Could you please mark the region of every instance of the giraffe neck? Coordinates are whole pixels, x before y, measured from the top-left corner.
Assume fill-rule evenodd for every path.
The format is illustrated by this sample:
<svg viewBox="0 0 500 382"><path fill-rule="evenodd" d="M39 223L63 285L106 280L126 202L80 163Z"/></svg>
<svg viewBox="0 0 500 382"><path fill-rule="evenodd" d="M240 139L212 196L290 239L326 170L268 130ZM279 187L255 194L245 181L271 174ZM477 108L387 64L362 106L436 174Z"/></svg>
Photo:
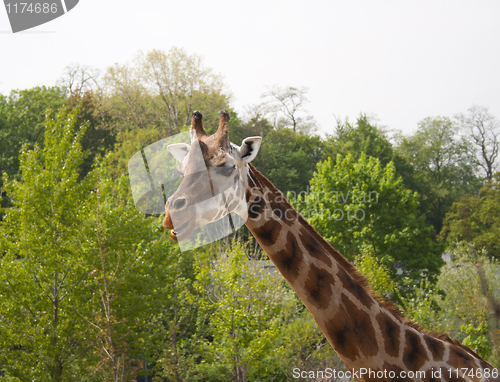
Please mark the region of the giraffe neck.
<svg viewBox="0 0 500 382"><path fill-rule="evenodd" d="M276 267L303 302L334 349L350 370L359 372L356 376L359 381L378 380L394 380L388 376L392 370L397 377L403 372L425 371L425 380L431 380L431 373L441 369L444 378L450 376L448 369L463 368L493 368L464 346L444 335L434 335L421 331L414 325L400 317L392 305L381 301L372 295L366 286L366 281L345 258L325 241L285 199L282 194L260 173L253 166L249 165L246 193L249 208L247 226ZM385 372L387 376L382 378L359 374L362 369ZM481 379L470 379L450 378L456 380L480 381Z"/></svg>

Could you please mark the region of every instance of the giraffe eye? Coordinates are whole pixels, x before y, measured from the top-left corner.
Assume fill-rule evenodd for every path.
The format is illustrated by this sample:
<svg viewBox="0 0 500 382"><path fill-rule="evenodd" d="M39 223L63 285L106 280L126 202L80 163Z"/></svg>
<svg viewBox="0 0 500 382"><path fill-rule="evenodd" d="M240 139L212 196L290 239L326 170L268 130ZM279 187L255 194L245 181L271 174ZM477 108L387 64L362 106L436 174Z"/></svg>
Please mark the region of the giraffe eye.
<svg viewBox="0 0 500 382"><path fill-rule="evenodd" d="M236 167L216 167L215 170L217 174L227 177L231 176L235 168Z"/></svg>

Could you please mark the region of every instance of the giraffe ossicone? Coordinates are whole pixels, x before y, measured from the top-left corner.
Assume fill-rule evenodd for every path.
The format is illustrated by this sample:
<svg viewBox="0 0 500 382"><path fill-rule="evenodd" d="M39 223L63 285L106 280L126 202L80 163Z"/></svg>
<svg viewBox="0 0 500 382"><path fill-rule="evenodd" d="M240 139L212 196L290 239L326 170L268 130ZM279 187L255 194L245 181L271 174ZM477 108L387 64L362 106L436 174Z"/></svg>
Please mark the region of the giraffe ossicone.
<svg viewBox="0 0 500 382"><path fill-rule="evenodd" d="M426 332L400 315L391 303L379 299L370 292L365 278L337 251L326 242L288 202L280 191L249 163L257 156L261 143L261 137L246 138L240 147L230 142L228 125L229 115L224 109L220 114L219 130L210 136L203 129L201 112L194 112L188 142L178 142L167 147L176 162L177 170L183 174L165 205L164 227L170 231L170 237L182 243L183 235L189 235L204 225L213 224L233 214L245 223L276 267L301 299L332 346L358 381L500 381L498 371L467 347L445 335Z"/></svg>

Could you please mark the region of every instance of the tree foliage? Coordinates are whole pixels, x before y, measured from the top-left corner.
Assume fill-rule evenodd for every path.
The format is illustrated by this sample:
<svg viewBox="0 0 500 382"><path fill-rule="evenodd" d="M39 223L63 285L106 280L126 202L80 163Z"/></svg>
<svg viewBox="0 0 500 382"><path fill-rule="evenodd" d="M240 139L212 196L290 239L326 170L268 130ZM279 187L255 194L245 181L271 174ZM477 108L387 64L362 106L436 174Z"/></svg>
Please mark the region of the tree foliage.
<svg viewBox="0 0 500 382"><path fill-rule="evenodd" d="M442 247L431 240L431 227L427 225L418 210L418 195L405 188L401 178L396 178L394 166L391 162L384 168L378 159L362 154L357 162L350 154L344 158L338 155L335 163L330 159L318 165L317 171L311 181L311 189L309 194L300 196L292 202L297 208L328 242L351 260L369 246L385 266L389 266L394 277L398 268L413 279L419 279L425 275L435 277L442 263L440 256Z"/></svg>
<svg viewBox="0 0 500 382"><path fill-rule="evenodd" d="M473 245L462 242L453 247L452 257L453 261L444 267L437 283L437 287L445 292L445 296L439 304L442 311L446 313L441 315L442 325L448 330L452 332L460 339L469 338L468 343L485 358L490 360L494 364L498 364L498 359L500 348L500 335L499 318L491 308L491 298L498 300L500 296L500 278L498 274L498 261L490 258L483 252L477 252Z"/></svg>
<svg viewBox="0 0 500 382"><path fill-rule="evenodd" d="M433 225L436 233L440 232L443 220L447 211L455 200L466 193L477 191L479 186L479 180L475 175L477 164L472 147L468 141L457 138L458 128L449 118L442 117L430 118L421 121L415 134L401 138L398 148L399 153L415 168L415 189L421 196L421 209L426 215L427 221Z"/></svg>
<svg viewBox="0 0 500 382"><path fill-rule="evenodd" d="M346 119L345 121L338 119L333 135L328 135L327 146L330 155L339 154L346 156L349 154L357 159L364 153L368 156L374 157L380 160L383 165L387 165L394 157L394 153L392 145L389 141L376 126L368 118L365 114L361 114L354 125Z"/></svg>
<svg viewBox="0 0 500 382"><path fill-rule="evenodd" d="M162 251L162 267L161 282L157 287L156 293L160 297L153 305L154 313L150 322L146 324L146 331L152 333L152 341L148 342L148 347L155 350L150 356L150 363L156 363L155 372L158 377L166 377L170 381L192 381L196 375L196 364L199 357L197 346L202 338L207 335L205 318L201 312L204 300L203 296L196 287L196 274L204 256L200 256L193 251L187 252L180 252L178 248L172 249L166 240L169 240L164 232L155 243L155 247ZM156 273L156 264L151 264L150 274ZM157 229L163 230L162 226ZM148 321L145 316L144 322Z"/></svg>
<svg viewBox="0 0 500 382"><path fill-rule="evenodd" d="M499 317L492 308L492 301L497 304L500 293L500 278L498 274L498 262L489 258L485 252L477 252L471 243L461 242L455 244L450 251L450 259L442 269L436 284L431 284L425 279L415 289L412 297L403 301L402 307L408 317L428 329L449 333L493 365L498 366L500 345Z"/></svg>
<svg viewBox="0 0 500 382"><path fill-rule="evenodd" d="M79 169L81 178L90 172L95 159L99 156L103 157L113 149L116 139L116 131L113 127L113 119L109 113L99 108L101 94L89 91L83 92L77 92L74 88L68 100L68 108L77 110L76 119L76 125L79 126L85 124L87 129L81 139L82 150L84 151L84 159Z"/></svg>
<svg viewBox="0 0 500 382"><path fill-rule="evenodd" d="M137 373L138 366L133 360L148 352L145 346L151 342L151 337L145 330L145 321L153 315L154 301L162 306L163 294L159 294L162 274L160 257L169 250L169 243L162 240L160 245L153 239L151 223L145 222L130 203L120 203L115 200L111 191L115 186L106 176L104 162L80 180L78 170L84 159L80 142L85 129L75 128L76 112L68 114L62 110L55 119L48 118L45 124L45 140L43 148L37 145L31 151L25 145L20 159L21 180L11 180L4 174L5 187L11 198L12 207L4 209L4 218L0 225L0 252L4 254L0 260L0 315L2 322L0 337L0 366L7 374L20 380L93 380L112 379L120 382ZM159 263L158 274L150 272Z"/></svg>
<svg viewBox="0 0 500 382"><path fill-rule="evenodd" d="M88 274L76 255L82 219L80 207L93 187L90 176L85 182L77 183L78 175L75 171L83 159L78 141L82 132L73 141L73 124L69 122L58 124L50 119L46 126L46 137L43 149L37 144L33 151L28 151L26 144L20 160L23 181L9 181L5 173L6 188L14 206L5 211L5 217L0 226L2 230L0 251L5 253L1 260L1 313L3 328L1 335L1 362L8 373L22 380L43 379L58 381L79 372L78 356L81 352L80 344L85 342L87 333L86 326L76 314L71 314L73 304L85 305L84 283ZM65 119L62 113L60 119Z"/></svg>
<svg viewBox="0 0 500 382"><path fill-rule="evenodd" d="M189 124L191 117L191 112L197 109L210 111L216 114L221 109L227 106L229 97L224 92L224 86L221 76L214 74L212 69L204 67L202 58L195 54L189 56L184 49L172 47L168 53L158 50L153 50L145 54L139 51L132 64L116 64L108 69L104 77L104 84L110 97L108 106L113 114L121 120L128 122L128 126L136 126L140 128L155 127L165 135L179 133L182 127ZM208 125L214 125L216 120L206 115L203 121Z"/></svg>
<svg viewBox="0 0 500 382"><path fill-rule="evenodd" d="M268 133L265 137L260 156L255 159L254 163L264 175L270 179L276 187L285 193L290 191L295 193L306 192L309 187L309 182L312 177L317 163L322 156L321 145L321 141L319 136L311 136L300 133L295 134L289 129L278 130L274 130Z"/></svg>
<svg viewBox="0 0 500 382"><path fill-rule="evenodd" d="M88 67L68 66L63 88L38 87L0 96L0 170L4 173L0 233L0 380L12 382L39 380L120 381L136 379L140 373L157 381L219 381L236 380L282 381L294 379L293 368L319 370L329 367L342 370L341 362L296 296L267 262L248 260L245 246L228 238L224 244L182 253L171 243L159 219L139 215L129 200L126 163L134 153L168 135L187 129L192 109L201 109L208 134L217 130L219 109L228 107L229 97L220 77L204 66L202 58L173 47L169 52L157 51L139 53L133 62L108 68L104 82L98 82L98 72ZM334 134L325 138L311 134L312 120L304 109L306 88L272 88L246 119L230 108L230 140L238 145L247 136L263 136L261 152L253 164L281 190L291 192L292 202L332 245L344 253L369 280L374 292L386 296L397 295L408 314L427 327L449 331L492 362L500 355L500 318L491 312L500 311L496 257L500 250L499 175L493 176L498 151L497 122L484 108L471 108L467 115L458 116L464 139L458 138L458 126L445 117L423 119L416 134L399 139L397 147L375 123L363 114L353 123L338 121ZM447 211L441 236L453 248L454 262L439 270L444 243L436 243L434 231L424 218L438 230ZM477 256L466 247L453 247L457 240L466 240L487 251ZM478 165L489 179L479 191Z"/></svg>
<svg viewBox="0 0 500 382"><path fill-rule="evenodd" d="M13 90L8 97L0 95L0 172L5 172L11 177L17 176L19 169L19 157L21 146L26 145L32 149L36 143L42 146L44 145L45 119L49 111L57 112L61 108L66 106L66 89L57 87L35 87L35 88L24 90Z"/></svg>
<svg viewBox="0 0 500 382"><path fill-rule="evenodd" d="M338 371L347 369L319 329L313 319L309 312L305 310L289 321L280 331L277 343L275 347L277 351L278 364L287 381L294 380L302 382L310 379L300 376L294 375L293 370L298 367L301 370L324 370L329 367Z"/></svg>
<svg viewBox="0 0 500 382"><path fill-rule="evenodd" d="M446 216L440 238L445 241L451 246L458 241L472 242L478 248L486 250L489 256L500 258L500 173L498 173L482 187L478 195L465 195L458 201L453 204Z"/></svg>
<svg viewBox="0 0 500 382"><path fill-rule="evenodd" d="M370 247L366 246L361 254L357 255L355 259L354 264L359 271L367 278L370 286L375 293L382 297L391 295L395 291L397 284L392 280L390 271L385 265L381 264L379 259L375 255Z"/></svg>
<svg viewBox="0 0 500 382"><path fill-rule="evenodd" d="M213 341L204 341L201 345L203 359L200 365L200 372L211 379L216 375L224 376L225 380L239 381L254 380L275 374L278 366L272 352L284 318L296 304L292 293L284 288L282 280L265 268L266 262L255 261L249 262L242 246L236 246L225 256L219 257L212 272L206 267L198 273L199 286L208 297L202 309L209 313L210 318L209 327Z"/></svg>
<svg viewBox="0 0 500 382"><path fill-rule="evenodd" d="M397 176L402 177L405 186L412 190L416 190L415 169L395 148L383 131L365 114L361 114L353 125L348 119L344 121L337 119L337 123L333 135L327 135L327 139L323 142L324 150L324 159L330 157L335 160L337 154L341 154L344 157L350 154L356 161L364 152L367 156L376 158L385 166L391 162L394 163Z"/></svg>

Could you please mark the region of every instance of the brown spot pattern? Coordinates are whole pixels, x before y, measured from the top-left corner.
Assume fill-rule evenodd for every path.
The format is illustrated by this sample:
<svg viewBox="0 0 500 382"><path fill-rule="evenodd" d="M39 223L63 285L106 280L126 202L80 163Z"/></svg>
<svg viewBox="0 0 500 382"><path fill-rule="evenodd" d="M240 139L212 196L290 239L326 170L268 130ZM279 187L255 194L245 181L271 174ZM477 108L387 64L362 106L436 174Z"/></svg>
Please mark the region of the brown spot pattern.
<svg viewBox="0 0 500 382"><path fill-rule="evenodd" d="M334 349L340 354L352 360L362 355L367 356L373 356L377 354L379 350L375 337L375 331L369 314L357 307L346 295L341 295L341 305L338 312L333 319L326 322L326 330L330 339L333 343Z"/></svg>
<svg viewBox="0 0 500 382"><path fill-rule="evenodd" d="M332 259L328 255L323 248L319 243L310 233L305 230L300 231L300 236L303 246L307 250L308 254L322 262L329 267L333 266L332 265Z"/></svg>
<svg viewBox="0 0 500 382"><path fill-rule="evenodd" d="M373 297L369 295L369 294L362 285L357 282L342 268L340 268L338 274L339 278L343 284L345 289L351 292L357 300L365 306L370 309L372 305L373 305L375 301Z"/></svg>
<svg viewBox="0 0 500 382"><path fill-rule="evenodd" d="M305 289L309 302L319 309L326 309L330 304L333 292L332 291L332 286L335 282L331 274L327 271L319 268L312 264L311 263L309 275L305 283Z"/></svg>
<svg viewBox="0 0 500 382"><path fill-rule="evenodd" d="M249 188L245 190L245 199L248 204L250 201L250 199L252 195L251 189Z"/></svg>
<svg viewBox="0 0 500 382"><path fill-rule="evenodd" d="M424 339L431 353L434 360L437 361L441 361L443 358L445 351L445 347L442 341L428 335L424 335Z"/></svg>
<svg viewBox="0 0 500 382"><path fill-rule="evenodd" d="M297 212L287 203L280 203L276 200L283 197L280 192L275 194L266 196L271 199L269 204L275 216L281 220L282 222L288 226L292 226L296 220Z"/></svg>
<svg viewBox="0 0 500 382"><path fill-rule="evenodd" d="M248 179L248 184L251 189L256 187L256 184L253 178L254 178L253 176L249 176L247 177Z"/></svg>
<svg viewBox="0 0 500 382"><path fill-rule="evenodd" d="M274 244L277 240L282 228L281 224L275 220L271 219L261 226L255 229L255 233L260 243L264 246L270 246Z"/></svg>
<svg viewBox="0 0 500 382"><path fill-rule="evenodd" d="M427 360L428 359L427 354L421 340L420 336L415 332L413 330L407 329L405 335L405 345L403 357L403 361L409 370L415 371L420 370Z"/></svg>
<svg viewBox="0 0 500 382"><path fill-rule="evenodd" d="M476 367L473 357L463 349L455 346L450 349L450 353L448 363L452 365L457 368L466 368L471 369Z"/></svg>
<svg viewBox="0 0 500 382"><path fill-rule="evenodd" d="M400 342L400 334L401 330L399 325L395 322L393 318L389 317L387 313L379 313L376 317L377 322L382 333L382 336L384 339L385 350L388 355L395 357L399 356Z"/></svg>
<svg viewBox="0 0 500 382"><path fill-rule="evenodd" d="M249 218L254 220L259 218L263 212L264 210L264 202L262 198L258 197L250 206L248 212L248 214Z"/></svg>
<svg viewBox="0 0 500 382"><path fill-rule="evenodd" d="M285 247L270 256L279 270L292 286L304 265L304 256L309 256L322 262L330 268L335 261L339 266L338 278L346 292L340 296L341 302L335 317L328 319L324 317L325 333L338 353L347 359L355 360L359 357L368 357L377 355L380 351L379 346L383 346L387 355L398 357L402 349L405 369L409 371L420 371L430 355L435 361L443 361L447 344L429 335L419 333L408 327L403 328L397 320L387 316L390 313L380 313L372 320L370 314L359 308L361 304L370 310L377 301L364 287L364 280L340 253L325 244L320 244L322 239L299 214L292 219L287 219L287 213L291 216L290 210L295 212L279 192L250 164L250 172L255 176L249 176L249 186L253 188L257 187L261 196L251 203L248 217L256 219L266 212L269 216L265 224L257 229L252 229L259 240L265 245L271 245L275 243L285 225L293 226L297 221L302 227L299 238L289 231L286 235ZM332 286L337 280L331 274L315 265L311 263L305 285L299 285L300 289L304 288L309 303L320 309L328 307L332 300ZM461 347L452 346L450 350L450 358L447 363L456 367L475 368L474 357ZM400 368L386 362L382 369L395 371L396 377L390 381L409 381L399 377ZM379 325L384 343L377 344L373 325ZM443 369L442 376L448 381L461 380L451 376ZM431 381L435 380L428 370L424 380ZM251 201L253 194L246 189L246 200ZM297 240L298 238L307 255L303 254ZM402 329L404 333L404 342L400 338ZM355 303L349 299L352 293ZM484 362L485 367L492 367Z"/></svg>
<svg viewBox="0 0 500 382"><path fill-rule="evenodd" d="M275 254L272 258L274 263L282 274L287 280L291 284L296 278L299 274L301 266L303 262L302 254L300 253L300 249L295 237L292 232L288 232L286 238L286 246Z"/></svg>

